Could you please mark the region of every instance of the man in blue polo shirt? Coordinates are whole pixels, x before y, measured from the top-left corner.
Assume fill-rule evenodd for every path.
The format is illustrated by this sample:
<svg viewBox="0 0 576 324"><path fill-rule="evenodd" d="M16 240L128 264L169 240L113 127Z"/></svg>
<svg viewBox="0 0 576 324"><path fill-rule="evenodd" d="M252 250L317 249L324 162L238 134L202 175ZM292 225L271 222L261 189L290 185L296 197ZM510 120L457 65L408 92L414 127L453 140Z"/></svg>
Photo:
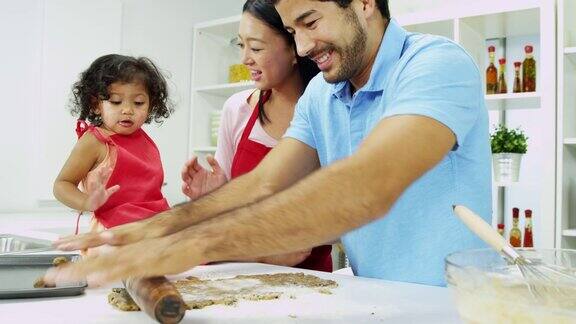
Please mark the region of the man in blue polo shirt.
<svg viewBox="0 0 576 324"><path fill-rule="evenodd" d="M337 24L338 19L323 10L335 3L317 4L307 1L293 1L281 0L278 9L287 27L295 36L299 55L314 58L323 73L312 81L299 101L293 121L285 136L299 140L317 151L321 165L326 166L354 154L372 132L379 132L383 137L397 129L429 125L443 133L450 133L448 143L438 143L424 139L429 146L450 147L438 163L410 185L383 217L344 235L342 239L355 274L362 276L435 284L443 283L443 258L452 251L483 246L477 238L463 227L452 211L452 204L464 204L479 212L487 221L491 215L491 178L488 123L479 72L472 59L461 47L444 38L427 35L408 33L383 11L384 19L366 20L366 31L356 15L366 15L369 1L339 1L351 3L336 10L344 23ZM405 138L395 137L410 153L413 160L429 159L425 147L420 150L410 150L419 134L405 131ZM380 181L394 181L395 174L380 175ZM386 1L376 1L377 6L386 7ZM385 155L387 159L393 159L398 153ZM377 53L369 53L375 45ZM384 122L391 130L384 130ZM382 160L377 163L385 164L390 162Z"/></svg>
<svg viewBox="0 0 576 324"><path fill-rule="evenodd" d="M276 0L276 7L286 27L294 36L299 54L314 59L322 71L310 84L298 103L293 121L284 138L255 170L199 200L163 213L143 223L122 226L106 232L60 241L60 248L71 249L108 244L119 245L114 251L50 273L46 281L77 279L90 274L91 283L96 284L130 276L150 276L182 271L200 263L293 252L322 244L341 237L355 274L361 276L434 285L444 285L443 258L452 251L484 246L453 214L451 205L464 204L488 220L491 214L491 185L487 111L484 106L480 74L473 61L461 47L444 38L407 33L390 17L386 0Z"/></svg>

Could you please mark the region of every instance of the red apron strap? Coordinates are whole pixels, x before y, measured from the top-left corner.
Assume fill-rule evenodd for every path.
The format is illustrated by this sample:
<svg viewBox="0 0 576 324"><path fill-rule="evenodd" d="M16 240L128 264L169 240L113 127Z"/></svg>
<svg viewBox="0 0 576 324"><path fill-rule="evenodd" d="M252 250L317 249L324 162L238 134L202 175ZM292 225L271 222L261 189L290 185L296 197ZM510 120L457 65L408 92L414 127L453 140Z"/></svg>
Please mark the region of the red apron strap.
<svg viewBox="0 0 576 324"><path fill-rule="evenodd" d="M78 139L82 137L87 131L91 131L94 136L100 141L103 143L108 144L114 144L113 140L108 136L104 135L98 128L88 123L84 120L83 120L78 119L77 122L76 129L76 133L78 137Z"/></svg>
<svg viewBox="0 0 576 324"><path fill-rule="evenodd" d="M269 98L271 93L271 90L265 90L261 95L250 117L242 134L241 140L240 142L246 141L249 137L254 126L259 116L259 113L260 109L263 109L263 104L268 101Z"/></svg>

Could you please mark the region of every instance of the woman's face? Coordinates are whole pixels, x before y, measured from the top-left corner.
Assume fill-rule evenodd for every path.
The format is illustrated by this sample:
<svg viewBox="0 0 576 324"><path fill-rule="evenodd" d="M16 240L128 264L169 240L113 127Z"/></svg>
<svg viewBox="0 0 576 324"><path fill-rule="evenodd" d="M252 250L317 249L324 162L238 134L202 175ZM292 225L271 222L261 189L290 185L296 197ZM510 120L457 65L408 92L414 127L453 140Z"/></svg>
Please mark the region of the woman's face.
<svg viewBox="0 0 576 324"><path fill-rule="evenodd" d="M296 64L297 64L295 51L279 33L265 23L248 13L244 13L241 18L239 28L239 45L241 52L242 63L246 65L250 71L252 79L256 82L256 87L260 89L271 89L276 87L283 82L296 71Z"/></svg>

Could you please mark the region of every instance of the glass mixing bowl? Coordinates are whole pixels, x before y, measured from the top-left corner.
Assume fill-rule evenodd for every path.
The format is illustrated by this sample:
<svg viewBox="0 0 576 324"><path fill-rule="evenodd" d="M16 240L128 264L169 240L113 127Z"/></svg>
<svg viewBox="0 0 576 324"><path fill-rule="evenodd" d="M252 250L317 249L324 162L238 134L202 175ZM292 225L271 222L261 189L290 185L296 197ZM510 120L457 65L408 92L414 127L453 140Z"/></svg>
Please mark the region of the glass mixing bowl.
<svg viewBox="0 0 576 324"><path fill-rule="evenodd" d="M479 249L458 252L448 255L445 260L447 282L455 301L459 314L466 323L516 323L520 324L553 323L576 323L576 250L548 249L517 249L520 255L534 262L536 269L544 272L550 280L543 280L533 276L523 277L520 271L516 265L510 265L496 252L490 249ZM542 264L564 271L574 276L575 280L566 280L552 271L548 271ZM535 290L540 294L535 295L530 289Z"/></svg>

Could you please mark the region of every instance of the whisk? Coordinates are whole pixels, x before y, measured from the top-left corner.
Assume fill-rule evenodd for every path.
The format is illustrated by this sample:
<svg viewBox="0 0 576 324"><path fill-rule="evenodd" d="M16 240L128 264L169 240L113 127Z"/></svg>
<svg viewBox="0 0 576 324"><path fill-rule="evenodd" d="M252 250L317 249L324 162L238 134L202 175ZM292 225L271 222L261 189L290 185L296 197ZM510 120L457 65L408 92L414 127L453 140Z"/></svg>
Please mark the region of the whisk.
<svg viewBox="0 0 576 324"><path fill-rule="evenodd" d="M538 260L534 260L528 259L522 256L495 230L486 222L482 218L466 207L459 205L453 207L455 213L467 226L471 230L494 249L498 252L511 264L516 265L526 282L531 295L539 300L548 299L574 298L574 294L576 290L576 275L569 272L556 269ZM560 281L573 289L565 289L560 287L559 283Z"/></svg>

